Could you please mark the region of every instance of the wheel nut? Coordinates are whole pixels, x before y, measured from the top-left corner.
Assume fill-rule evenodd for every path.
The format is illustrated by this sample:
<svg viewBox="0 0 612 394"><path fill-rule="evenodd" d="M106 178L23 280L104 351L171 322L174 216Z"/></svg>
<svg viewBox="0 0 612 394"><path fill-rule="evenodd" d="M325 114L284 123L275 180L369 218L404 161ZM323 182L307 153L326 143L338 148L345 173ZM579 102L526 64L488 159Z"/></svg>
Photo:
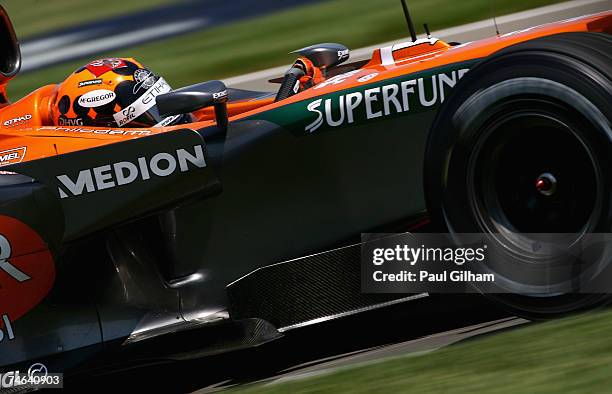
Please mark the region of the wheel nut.
<svg viewBox="0 0 612 394"><path fill-rule="evenodd" d="M554 194L556 190L557 186L557 180L552 174L548 173L543 173L536 179L535 186L536 190L541 194L545 196L550 196Z"/></svg>

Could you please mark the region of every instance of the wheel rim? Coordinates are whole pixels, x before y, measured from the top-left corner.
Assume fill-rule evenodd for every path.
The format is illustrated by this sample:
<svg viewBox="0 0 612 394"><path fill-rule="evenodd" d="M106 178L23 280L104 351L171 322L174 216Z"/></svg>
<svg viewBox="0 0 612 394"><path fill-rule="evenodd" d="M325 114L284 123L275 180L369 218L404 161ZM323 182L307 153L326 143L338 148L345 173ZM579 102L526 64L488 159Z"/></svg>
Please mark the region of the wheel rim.
<svg viewBox="0 0 612 394"><path fill-rule="evenodd" d="M473 150L468 171L468 193L474 215L483 232L495 234L498 241L517 253L534 255L533 244L535 234L552 233L565 233L564 237L559 239L566 245L575 243L583 234L594 231L601 205L600 174L594 153L573 122L545 113L519 111L507 114L484 128L478 143Z"/></svg>

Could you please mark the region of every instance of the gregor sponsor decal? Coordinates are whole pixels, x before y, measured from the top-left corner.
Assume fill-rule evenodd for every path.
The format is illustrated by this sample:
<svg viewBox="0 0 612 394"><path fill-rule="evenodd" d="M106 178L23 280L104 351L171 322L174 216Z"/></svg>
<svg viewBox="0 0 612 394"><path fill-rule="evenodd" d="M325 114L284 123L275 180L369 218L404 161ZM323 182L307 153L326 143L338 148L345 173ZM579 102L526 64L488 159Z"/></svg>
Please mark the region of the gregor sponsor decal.
<svg viewBox="0 0 612 394"><path fill-rule="evenodd" d="M20 147L2 151L0 151L0 166L10 165L11 164L20 163L24 158L26 154L26 147Z"/></svg>
<svg viewBox="0 0 612 394"><path fill-rule="evenodd" d="M8 315L6 314L2 314L0 319L3 327L3 329L0 329L0 343L1 343L5 340L9 341L14 339L15 337L11 321Z"/></svg>
<svg viewBox="0 0 612 394"><path fill-rule="evenodd" d="M27 114L20 116L4 121L3 124L6 127L12 127L26 123L32 119L32 115L30 114Z"/></svg>
<svg viewBox="0 0 612 394"><path fill-rule="evenodd" d="M187 172L192 168L205 168L206 164L202 145L194 145L191 150L179 149L172 153L162 152L156 154L150 158L140 157L133 161L123 161L88 169L81 170L74 176L67 174L58 175L58 192L61 199L79 196L85 193L92 193L102 190L111 189L130 184L137 181L145 182L156 177L166 177L174 174Z"/></svg>
<svg viewBox="0 0 612 394"><path fill-rule="evenodd" d="M362 119L369 120L411 111L416 106L422 108L434 106L443 102L449 89L455 86L458 82L469 69L461 69L447 73L442 73L426 78L419 78L385 85L345 94L332 98L314 100L307 105L307 110L315 115L315 120L305 126L305 131L312 133L324 125L331 127L344 126L355 123L355 119ZM348 77L348 73L341 76L340 80L329 82L332 84L341 82Z"/></svg>
<svg viewBox="0 0 612 394"><path fill-rule="evenodd" d="M115 92L109 90L103 89L99 89L83 94L78 100L79 105L86 108L90 108L99 107L110 103L115 100L116 96Z"/></svg>

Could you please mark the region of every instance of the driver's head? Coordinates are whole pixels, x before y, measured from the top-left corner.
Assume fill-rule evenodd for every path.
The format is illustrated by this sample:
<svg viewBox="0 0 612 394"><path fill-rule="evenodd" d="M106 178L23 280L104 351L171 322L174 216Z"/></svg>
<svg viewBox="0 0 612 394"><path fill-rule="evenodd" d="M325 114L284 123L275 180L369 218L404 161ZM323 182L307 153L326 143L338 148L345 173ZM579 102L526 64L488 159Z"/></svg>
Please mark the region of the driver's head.
<svg viewBox="0 0 612 394"><path fill-rule="evenodd" d="M153 73L133 58L108 58L94 61L78 69L59 85L57 97L52 110L55 125L78 126L121 127L136 127L167 126L187 122L192 119L189 114L161 118L156 107L156 97L161 94L170 92L171 88L163 78Z"/></svg>

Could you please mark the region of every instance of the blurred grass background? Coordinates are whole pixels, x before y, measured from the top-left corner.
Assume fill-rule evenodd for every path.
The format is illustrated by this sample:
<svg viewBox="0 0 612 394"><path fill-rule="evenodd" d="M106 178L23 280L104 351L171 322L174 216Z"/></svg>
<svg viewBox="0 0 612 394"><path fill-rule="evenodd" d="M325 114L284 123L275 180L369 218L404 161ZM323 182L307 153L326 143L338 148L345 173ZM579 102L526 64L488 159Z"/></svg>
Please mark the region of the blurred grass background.
<svg viewBox="0 0 612 394"><path fill-rule="evenodd" d="M287 52L318 42L340 42L351 48L356 48L396 39L407 38L407 30L399 0L328 0L288 10L143 45L99 54L99 57L135 57L157 73L162 75L175 88L210 79L218 79L289 63L294 59ZM428 22L432 31L492 17L490 0L409 0L411 13L420 31L423 22ZM74 70L93 58L83 59L24 74L10 83L8 91L13 102L42 85L61 82ZM558 2L560 0L495 0L496 15L501 15ZM75 0L7 0L7 10L21 8L23 4L37 5L51 3L58 9L81 1ZM22 10L13 21L18 32L34 30L19 24L35 23L35 17L27 16L27 10ZM148 7L154 3L159 4L170 0L125 1L119 7ZM109 9L108 3L121 4L120 0L105 0L104 7L93 6L89 12L95 14L99 8ZM66 15L55 12L49 14L48 19L57 18L65 22ZM48 21L49 25L56 25L60 22ZM79 5L82 13L89 13Z"/></svg>
<svg viewBox="0 0 612 394"><path fill-rule="evenodd" d="M165 4L180 3L176 0L101 0L97 1L81 0L1 0L0 4L6 9L14 25L16 32L21 40L53 30L64 28L126 13L148 9Z"/></svg>
<svg viewBox="0 0 612 394"><path fill-rule="evenodd" d="M292 382L252 386L228 391L233 393L274 394L328 393L548 393L608 393L612 391L612 336L609 331L612 326L612 312L604 311L543 323L534 323L505 332L462 342L425 355L396 358L363 366L348 368L323 376L297 380Z"/></svg>

